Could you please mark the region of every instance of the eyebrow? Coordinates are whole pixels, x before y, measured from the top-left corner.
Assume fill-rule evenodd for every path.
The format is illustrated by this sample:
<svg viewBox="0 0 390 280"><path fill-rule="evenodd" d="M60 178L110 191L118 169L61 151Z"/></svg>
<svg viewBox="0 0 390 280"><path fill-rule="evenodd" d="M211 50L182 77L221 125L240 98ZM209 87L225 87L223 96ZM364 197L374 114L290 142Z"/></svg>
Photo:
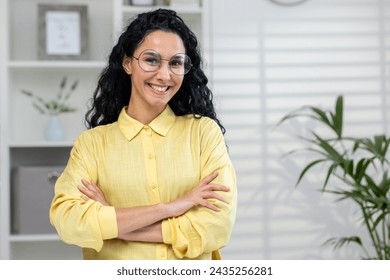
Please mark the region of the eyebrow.
<svg viewBox="0 0 390 280"><path fill-rule="evenodd" d="M158 52L151 50L147 50L140 53L149 54L156 54L161 57L161 56Z"/></svg>

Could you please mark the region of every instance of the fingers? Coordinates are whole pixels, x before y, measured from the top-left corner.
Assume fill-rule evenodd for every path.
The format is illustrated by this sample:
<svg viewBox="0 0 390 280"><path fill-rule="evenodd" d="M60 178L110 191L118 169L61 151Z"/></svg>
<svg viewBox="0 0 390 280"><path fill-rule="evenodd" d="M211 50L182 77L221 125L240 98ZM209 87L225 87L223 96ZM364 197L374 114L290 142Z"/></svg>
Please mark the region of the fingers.
<svg viewBox="0 0 390 280"><path fill-rule="evenodd" d="M201 198L200 199L196 204L201 205L213 211L218 212L220 211L220 208L216 205L211 202L210 199L214 199L220 201L224 203L229 204L229 203L226 198L215 192L218 191L227 192L231 189L227 187L222 185L214 184L210 184L218 175L218 171L214 171L213 173L203 178L200 182L198 186L199 193L200 197L197 199Z"/></svg>
<svg viewBox="0 0 390 280"><path fill-rule="evenodd" d="M103 205L108 206L110 205L106 199L103 192L101 190L97 185L96 183L87 181L88 180L83 179L81 180L82 184L77 186L78 190L82 193L81 198L86 201L90 199L95 200L93 201L99 202Z"/></svg>
<svg viewBox="0 0 390 280"><path fill-rule="evenodd" d="M227 192L231 189L227 187L222 185L212 184L210 184L205 186L204 185L203 189L200 194L200 200L198 201L198 205L201 205L213 211L218 212L221 210L218 206L211 202L211 200L217 200L227 204L230 204L228 200L224 197L216 192L218 191Z"/></svg>
<svg viewBox="0 0 390 280"><path fill-rule="evenodd" d="M218 207L214 204L207 200L204 200L204 201L201 205L205 207L210 209L211 210L216 212L220 212L221 211L219 207Z"/></svg>
<svg viewBox="0 0 390 280"><path fill-rule="evenodd" d="M100 191L100 190L95 183L91 183L88 181L84 179L81 180L83 186L79 185L77 187L84 197L82 197L84 200L88 200L89 199L85 199L85 197L95 199L98 194Z"/></svg>
<svg viewBox="0 0 390 280"><path fill-rule="evenodd" d="M218 200L224 203L229 204L230 204L226 199L219 195L214 193L214 194L208 196L208 198L202 198L198 204L199 205L200 205L210 209L216 212L220 212L220 208L212 201L214 200Z"/></svg>
<svg viewBox="0 0 390 280"><path fill-rule="evenodd" d="M210 184L204 187L205 190L219 191L223 191L226 192L230 191L230 188L223 185L214 184Z"/></svg>
<svg viewBox="0 0 390 280"><path fill-rule="evenodd" d="M223 185L211 184L204 186L201 189L201 193L207 194L203 196L204 198L213 197L214 197L214 195L220 196L216 193L216 191L229 192L230 190L230 188Z"/></svg>
<svg viewBox="0 0 390 280"><path fill-rule="evenodd" d="M81 198L86 201L91 197L93 193L85 187L78 185L77 187L80 192L82 193Z"/></svg>
<svg viewBox="0 0 390 280"><path fill-rule="evenodd" d="M208 195L207 199L214 199L218 200L227 204L230 204L228 200L222 196L214 192L212 192Z"/></svg>
<svg viewBox="0 0 390 280"><path fill-rule="evenodd" d="M199 185L202 186L206 185L210 183L212 181L218 176L218 172L216 171L213 172L213 173L205 177L201 180Z"/></svg>
<svg viewBox="0 0 390 280"><path fill-rule="evenodd" d="M82 196L81 194L81 198L86 201L90 200L89 199L89 197L87 197L87 196L83 194Z"/></svg>
<svg viewBox="0 0 390 280"><path fill-rule="evenodd" d="M92 190L97 188L97 185L95 183L87 181L86 179L81 179L82 184L87 188L87 189Z"/></svg>

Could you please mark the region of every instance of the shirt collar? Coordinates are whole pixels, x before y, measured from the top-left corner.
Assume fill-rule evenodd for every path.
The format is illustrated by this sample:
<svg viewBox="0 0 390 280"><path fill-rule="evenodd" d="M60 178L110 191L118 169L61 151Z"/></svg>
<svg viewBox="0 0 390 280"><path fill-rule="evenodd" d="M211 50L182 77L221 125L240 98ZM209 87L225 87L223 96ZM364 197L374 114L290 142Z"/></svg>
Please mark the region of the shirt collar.
<svg viewBox="0 0 390 280"><path fill-rule="evenodd" d="M149 125L145 125L134 119L128 115L126 111L127 107L125 107L122 109L118 119L119 128L129 142L145 127L150 127L152 130L160 135L165 137L175 121L176 116L170 107L167 105L163 112L158 115Z"/></svg>

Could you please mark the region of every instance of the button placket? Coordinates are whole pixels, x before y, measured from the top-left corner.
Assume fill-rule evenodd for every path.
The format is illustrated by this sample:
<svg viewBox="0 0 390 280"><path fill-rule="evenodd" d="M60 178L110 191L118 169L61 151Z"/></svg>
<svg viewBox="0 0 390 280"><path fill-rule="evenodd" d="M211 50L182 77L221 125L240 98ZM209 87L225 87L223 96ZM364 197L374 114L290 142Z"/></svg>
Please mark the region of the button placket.
<svg viewBox="0 0 390 280"><path fill-rule="evenodd" d="M164 260L166 260L168 255L167 254L167 245L163 244L161 244L157 247L156 251L157 249L157 259Z"/></svg>
<svg viewBox="0 0 390 280"><path fill-rule="evenodd" d="M155 152L153 142L153 137L151 128L145 125L142 131L142 137L145 159L145 165L146 171L148 178L148 184L151 191L149 192L150 196L151 203L157 203L161 202L159 193L158 189L157 170L157 165Z"/></svg>

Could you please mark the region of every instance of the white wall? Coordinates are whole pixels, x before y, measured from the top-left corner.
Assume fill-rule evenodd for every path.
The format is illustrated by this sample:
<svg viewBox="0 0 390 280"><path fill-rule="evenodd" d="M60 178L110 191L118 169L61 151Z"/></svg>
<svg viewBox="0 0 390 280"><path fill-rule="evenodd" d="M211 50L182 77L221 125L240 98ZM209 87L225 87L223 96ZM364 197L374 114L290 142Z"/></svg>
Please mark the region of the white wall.
<svg viewBox="0 0 390 280"><path fill-rule="evenodd" d="M279 7L266 0L212 0L212 81L220 116L227 129L226 139L238 176L239 204L236 226L230 243L223 251L225 258L232 259L358 259L363 255L354 245L335 251L321 244L330 237L366 234L359 226L355 208L347 203L335 203L332 195L318 193L326 170L309 177L296 189L294 185L305 158L290 157L282 160L281 156L296 145L295 138L284 133L299 133L304 128L298 124L278 130L272 128L283 115L303 105L333 106L336 96L343 93L345 104L345 125L349 134L363 136L369 136L375 133L387 133L390 127L389 117L388 52L390 0L310 0L304 4L294 7Z"/></svg>

